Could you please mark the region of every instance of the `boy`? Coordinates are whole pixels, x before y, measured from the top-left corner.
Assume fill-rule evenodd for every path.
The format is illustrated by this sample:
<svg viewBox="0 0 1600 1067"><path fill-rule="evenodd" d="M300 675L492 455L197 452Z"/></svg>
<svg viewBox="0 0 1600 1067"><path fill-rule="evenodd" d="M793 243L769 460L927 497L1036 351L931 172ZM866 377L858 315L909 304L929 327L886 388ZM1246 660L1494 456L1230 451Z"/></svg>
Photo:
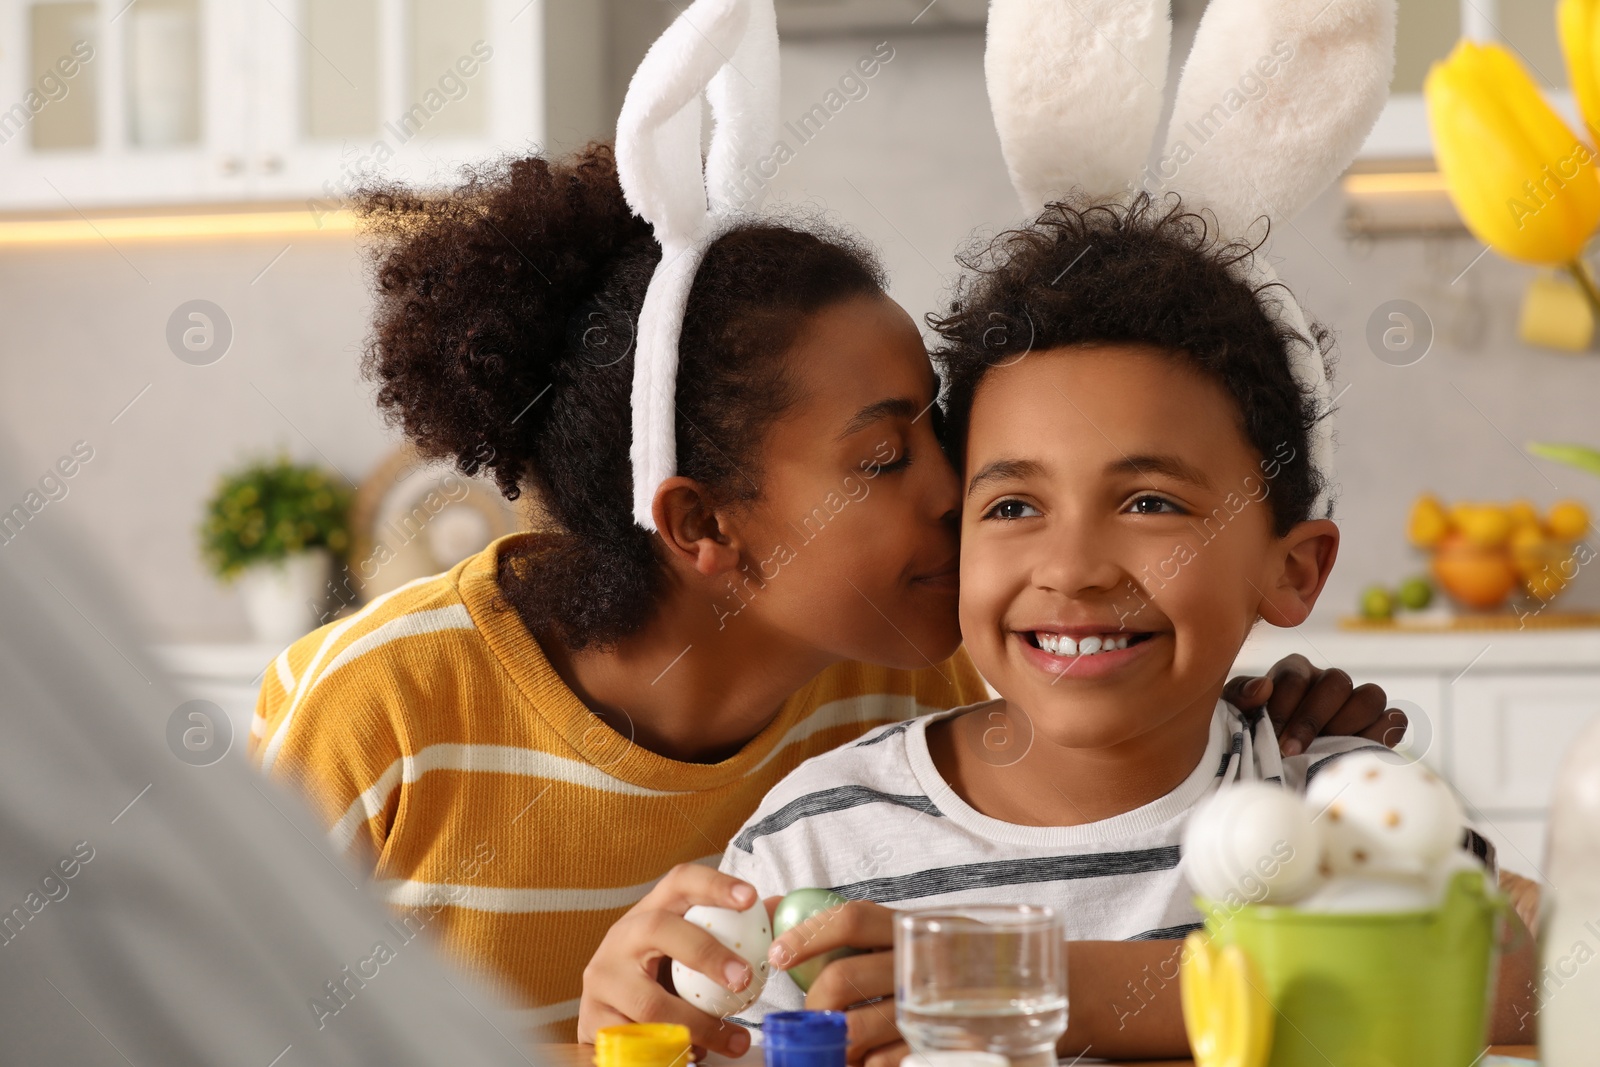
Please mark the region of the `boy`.
<svg viewBox="0 0 1600 1067"><path fill-rule="evenodd" d="M883 728L799 767L770 793L726 852L721 868L771 895L821 885L859 902L818 918L774 945L773 965L786 967L841 945L880 949L892 943L890 909L979 902L1050 904L1064 917L1069 939L1070 1025L1062 1049L1111 1056L1183 1054L1174 942L1202 922L1179 866L1179 844L1190 810L1213 792L1244 780L1278 781L1298 793L1334 758L1377 745L1359 738L1319 737L1303 754L1281 758L1270 724L1220 698L1238 650L1257 621L1296 627L1311 613L1337 555L1339 527L1312 512L1325 484L1308 460L1321 417L1290 368L1295 343L1246 281L1240 263L1251 250L1212 242L1200 217L1140 197L1132 205L1050 206L1032 226L1001 235L977 261L940 330L950 432L963 485L960 623L967 650L1000 699ZM888 952L830 963L804 1006L846 1007L893 990ZM852 1011L851 1060L891 1064L904 1052L888 1000ZM803 1005L798 986L776 974L742 1021Z"/></svg>

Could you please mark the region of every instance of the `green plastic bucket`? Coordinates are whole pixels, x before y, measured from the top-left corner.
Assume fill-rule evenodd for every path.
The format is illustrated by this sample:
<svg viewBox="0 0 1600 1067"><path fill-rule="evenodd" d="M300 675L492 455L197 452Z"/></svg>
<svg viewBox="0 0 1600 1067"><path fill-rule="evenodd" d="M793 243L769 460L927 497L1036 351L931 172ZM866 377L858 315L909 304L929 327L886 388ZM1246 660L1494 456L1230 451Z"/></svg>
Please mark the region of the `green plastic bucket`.
<svg viewBox="0 0 1600 1067"><path fill-rule="evenodd" d="M1206 929L1216 947L1239 946L1250 959L1276 1012L1269 1067L1472 1067L1484 1049L1504 898L1485 891L1485 878L1474 872L1458 872L1438 910L1381 914L1309 913L1282 906L1250 905L1231 910L1205 901L1196 901L1207 918Z"/></svg>

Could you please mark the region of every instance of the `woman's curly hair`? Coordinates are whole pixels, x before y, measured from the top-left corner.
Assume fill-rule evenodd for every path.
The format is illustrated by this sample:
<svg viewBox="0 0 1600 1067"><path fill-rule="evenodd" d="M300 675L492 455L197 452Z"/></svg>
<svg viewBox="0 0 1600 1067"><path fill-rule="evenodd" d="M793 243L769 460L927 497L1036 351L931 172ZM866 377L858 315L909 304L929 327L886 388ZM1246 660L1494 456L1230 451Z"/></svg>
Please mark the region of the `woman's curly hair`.
<svg viewBox="0 0 1600 1067"><path fill-rule="evenodd" d="M1310 461L1310 444L1317 421L1328 416L1294 378L1289 360L1296 347L1308 343L1262 306L1288 297L1243 281L1258 246L1219 240L1203 215L1185 210L1175 195L1158 202L1141 193L1130 202L1060 202L1049 204L1031 225L1003 232L959 260L966 269L946 315L928 315L929 325L943 338L933 355L946 384L945 401L949 440L959 465L974 396L987 372L1032 351L1102 344L1142 345L1173 354L1221 384L1237 404L1242 432L1261 457L1273 456L1286 443L1295 460L1282 463L1269 495L1279 536L1310 515L1324 479ZM1332 340L1327 330L1314 324L1311 341L1330 376Z"/></svg>
<svg viewBox="0 0 1600 1067"><path fill-rule="evenodd" d="M568 158L512 158L477 169L448 195L427 194L393 184L364 189L357 208L378 240L375 261L376 310L362 371L378 384L377 405L426 455L452 459L466 475L488 471L508 499L532 489L555 528L501 558L502 596L537 636L563 641L569 649L611 646L649 621L665 571L656 536L633 522L630 457L634 330L661 248L623 199L611 146L597 142ZM884 276L873 256L849 237L820 227L745 224L723 235L708 249L692 286L680 342L676 403L678 473L702 483L722 502L750 501L760 495L760 450L768 429L797 399L784 359L810 315L840 300L883 293Z"/></svg>

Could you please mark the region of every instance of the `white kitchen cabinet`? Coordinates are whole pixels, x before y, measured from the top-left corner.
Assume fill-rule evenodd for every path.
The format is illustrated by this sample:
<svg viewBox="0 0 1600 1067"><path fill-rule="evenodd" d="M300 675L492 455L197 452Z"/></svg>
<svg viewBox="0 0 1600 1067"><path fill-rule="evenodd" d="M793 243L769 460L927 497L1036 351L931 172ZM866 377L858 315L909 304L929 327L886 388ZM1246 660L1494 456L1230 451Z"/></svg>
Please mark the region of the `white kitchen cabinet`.
<svg viewBox="0 0 1600 1067"><path fill-rule="evenodd" d="M1389 698L1390 706L1406 711L1408 720L1407 732L1397 741L1405 750L1446 777L1450 776L1450 722L1427 711L1443 706L1445 681L1437 673L1394 671L1363 672L1354 682L1359 683L1373 683L1382 687Z"/></svg>
<svg viewBox="0 0 1600 1067"><path fill-rule="evenodd" d="M325 210L367 178L381 174L416 182L447 180L460 164L509 151L525 151L545 138L542 0L0 0L0 75L0 209L76 210L103 206L268 200L305 202L311 211Z"/></svg>
<svg viewBox="0 0 1600 1067"><path fill-rule="evenodd" d="M1234 673L1260 673L1285 655L1299 652L1319 667L1340 667L1357 683L1377 682L1413 721L1403 743L1422 751L1422 759L1452 782L1468 804L1471 817L1496 846L1503 867L1533 877L1541 877L1549 803L1560 762L1582 728L1600 714L1600 630L1585 629L1514 632L1402 633L1301 628L1279 630L1260 623L1241 653Z"/></svg>
<svg viewBox="0 0 1600 1067"><path fill-rule="evenodd" d="M1592 674L1536 674L1497 673L1465 678L1456 685L1451 716L1454 727L1454 782L1469 801L1482 808L1507 812L1542 810L1547 803L1561 759L1589 721L1600 715L1600 678Z"/></svg>

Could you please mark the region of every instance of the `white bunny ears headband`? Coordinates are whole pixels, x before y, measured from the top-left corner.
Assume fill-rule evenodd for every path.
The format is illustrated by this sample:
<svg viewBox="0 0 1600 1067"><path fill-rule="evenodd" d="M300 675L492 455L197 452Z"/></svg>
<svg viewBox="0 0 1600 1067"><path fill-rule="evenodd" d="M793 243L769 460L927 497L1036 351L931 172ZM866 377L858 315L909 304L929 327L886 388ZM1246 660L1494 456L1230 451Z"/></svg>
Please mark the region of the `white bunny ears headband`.
<svg viewBox="0 0 1600 1067"><path fill-rule="evenodd" d="M706 249L741 210L755 207L764 186L749 180L761 155L770 151L778 136L778 41L773 0L695 0L650 48L631 81L619 116L615 152L621 186L630 208L651 224L663 252L647 290L637 329L632 395L633 514L638 525L653 531L652 503L656 488L676 472L675 407L678 345L689 293ZM701 93L709 100L714 123L710 147L702 168Z"/></svg>
<svg viewBox="0 0 1600 1067"><path fill-rule="evenodd" d="M985 66L988 92L1006 164L1025 211L1035 216L1046 202L1077 192L1098 200L1133 197L1140 186L1153 193L1178 191L1188 209L1209 208L1223 238L1242 239L1260 216L1287 222L1338 177L1354 157L1383 107L1394 64L1395 0L1209 0L1185 66L1159 161L1147 167L1160 120L1170 45L1170 0L991 0ZM1333 488L1330 386L1301 308L1279 287L1262 301L1268 313L1308 341L1293 351L1293 373L1323 415L1313 432L1310 461L1325 483L1311 514L1327 516ZM1248 281L1257 289L1278 279L1263 254L1255 255Z"/></svg>

